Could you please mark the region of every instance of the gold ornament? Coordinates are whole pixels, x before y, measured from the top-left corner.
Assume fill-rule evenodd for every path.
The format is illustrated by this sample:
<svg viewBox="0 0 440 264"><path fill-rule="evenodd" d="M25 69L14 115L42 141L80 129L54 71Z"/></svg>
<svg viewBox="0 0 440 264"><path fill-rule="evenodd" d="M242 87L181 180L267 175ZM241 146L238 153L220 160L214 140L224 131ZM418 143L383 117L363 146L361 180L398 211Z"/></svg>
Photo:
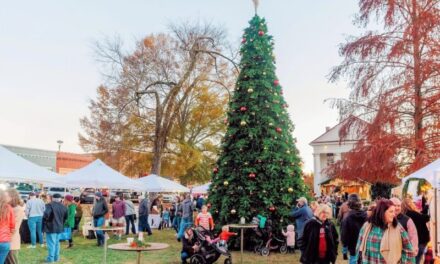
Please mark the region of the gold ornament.
<svg viewBox="0 0 440 264"><path fill-rule="evenodd" d="M241 121L240 124L241 126L245 126L247 123L245 121Z"/></svg>
<svg viewBox="0 0 440 264"><path fill-rule="evenodd" d="M288 190L289 193L292 193L293 192L293 188L291 187L289 187Z"/></svg>
<svg viewBox="0 0 440 264"><path fill-rule="evenodd" d="M252 87L251 89L250 87L247 91L248 93L252 93L253 91Z"/></svg>
<svg viewBox="0 0 440 264"><path fill-rule="evenodd" d="M230 212L232 213L230 214L235 214L236 212L235 208L234 210L233 208Z"/></svg>
<svg viewBox="0 0 440 264"><path fill-rule="evenodd" d="M227 181L225 181L223 182L224 186L228 186L229 184L229 182Z"/></svg>

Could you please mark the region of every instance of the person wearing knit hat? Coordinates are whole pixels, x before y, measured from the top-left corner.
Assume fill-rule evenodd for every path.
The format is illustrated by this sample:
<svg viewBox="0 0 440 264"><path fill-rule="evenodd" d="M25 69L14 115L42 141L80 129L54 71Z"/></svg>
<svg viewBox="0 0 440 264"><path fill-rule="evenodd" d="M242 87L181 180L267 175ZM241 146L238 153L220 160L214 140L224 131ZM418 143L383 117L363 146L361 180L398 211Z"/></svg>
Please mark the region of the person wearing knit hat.
<svg viewBox="0 0 440 264"><path fill-rule="evenodd" d="M108 212L109 211L107 203L103 197L102 193L100 192L96 192L95 195L95 203L92 210L93 221L94 227L101 227L104 225L105 221L104 217ZM97 243L98 246L103 246L105 237L103 231L96 231Z"/></svg>
<svg viewBox="0 0 440 264"><path fill-rule="evenodd" d="M357 263L356 254L356 244L358 239L359 233L367 218L367 214L366 211L362 210L362 203L360 198L358 194L349 194L347 203L350 210L342 220L341 227L341 241L343 246L347 247L349 255L349 264Z"/></svg>
<svg viewBox="0 0 440 264"><path fill-rule="evenodd" d="M69 243L68 248L74 247L73 246L73 242L72 229L74 228L75 224L76 204L73 202L74 198L71 194L67 194L64 200L64 204L67 208L67 219L64 226L65 226L65 231L69 232L70 234L68 235L69 239L68 238Z"/></svg>

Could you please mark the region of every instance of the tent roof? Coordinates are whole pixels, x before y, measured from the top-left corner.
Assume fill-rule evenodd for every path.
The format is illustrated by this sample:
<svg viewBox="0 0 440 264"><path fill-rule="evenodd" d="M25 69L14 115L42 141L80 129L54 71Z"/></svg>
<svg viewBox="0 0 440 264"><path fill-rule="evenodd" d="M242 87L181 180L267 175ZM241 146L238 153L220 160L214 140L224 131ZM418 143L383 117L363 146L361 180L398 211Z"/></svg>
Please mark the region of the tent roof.
<svg viewBox="0 0 440 264"><path fill-rule="evenodd" d="M34 183L47 184L54 184L63 185L62 177L51 171L37 165L19 156L0 145L0 180Z"/></svg>
<svg viewBox="0 0 440 264"><path fill-rule="evenodd" d="M435 186L435 176L436 172L440 173L440 159L437 159L437 160L420 169L416 171L401 180L404 184L408 179L424 179L428 181L431 185Z"/></svg>
<svg viewBox="0 0 440 264"><path fill-rule="evenodd" d="M100 160L98 159L82 168L72 172L64 176L64 181L69 185L77 187L107 188L112 189L120 189L137 190L141 191L143 190L136 181L129 178L123 175L110 167Z"/></svg>
<svg viewBox="0 0 440 264"><path fill-rule="evenodd" d="M204 194L208 192L209 187L211 183L212 182L208 182L208 183L202 185L196 186L194 186L191 190L192 193L197 193Z"/></svg>
<svg viewBox="0 0 440 264"><path fill-rule="evenodd" d="M188 188L178 183L168 179L159 176L154 174L151 174L151 175L137 179L136 181L144 188L142 189L148 192L189 192Z"/></svg>

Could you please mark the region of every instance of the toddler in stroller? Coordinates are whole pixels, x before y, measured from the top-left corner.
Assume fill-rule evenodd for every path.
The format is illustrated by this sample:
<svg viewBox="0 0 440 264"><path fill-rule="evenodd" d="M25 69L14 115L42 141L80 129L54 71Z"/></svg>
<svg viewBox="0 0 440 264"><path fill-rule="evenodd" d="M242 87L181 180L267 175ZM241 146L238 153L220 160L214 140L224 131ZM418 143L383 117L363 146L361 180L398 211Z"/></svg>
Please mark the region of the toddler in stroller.
<svg viewBox="0 0 440 264"><path fill-rule="evenodd" d="M221 255L225 256L224 264L232 264L232 258L230 252L225 248L221 247L216 244L216 240L210 231L201 226L198 226L193 229L197 240L197 244L199 245L199 250L192 256L190 260L190 264L210 264L215 262L219 259Z"/></svg>
<svg viewBox="0 0 440 264"><path fill-rule="evenodd" d="M287 245L285 240L277 237L273 234L272 220L266 218L260 215L253 218L252 223L258 225L258 227L254 229L256 235L259 240L254 248L254 252L262 255L263 256L268 256L271 250L279 250L283 254L287 254Z"/></svg>

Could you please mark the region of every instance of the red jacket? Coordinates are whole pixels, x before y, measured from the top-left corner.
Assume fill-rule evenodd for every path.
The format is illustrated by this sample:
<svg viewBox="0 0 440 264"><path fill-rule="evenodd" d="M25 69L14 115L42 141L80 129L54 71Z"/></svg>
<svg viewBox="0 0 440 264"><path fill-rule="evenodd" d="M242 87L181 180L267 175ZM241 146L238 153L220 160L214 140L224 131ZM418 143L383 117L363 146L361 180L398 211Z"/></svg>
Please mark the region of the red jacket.
<svg viewBox="0 0 440 264"><path fill-rule="evenodd" d="M10 242L12 234L15 228L15 216L14 218L13 208L9 205L7 205L7 208L8 212L5 218L6 219L1 220L0 223L0 242Z"/></svg>
<svg viewBox="0 0 440 264"><path fill-rule="evenodd" d="M222 231L219 236L220 240L228 241L231 236L235 236L237 234L233 232L223 231Z"/></svg>

